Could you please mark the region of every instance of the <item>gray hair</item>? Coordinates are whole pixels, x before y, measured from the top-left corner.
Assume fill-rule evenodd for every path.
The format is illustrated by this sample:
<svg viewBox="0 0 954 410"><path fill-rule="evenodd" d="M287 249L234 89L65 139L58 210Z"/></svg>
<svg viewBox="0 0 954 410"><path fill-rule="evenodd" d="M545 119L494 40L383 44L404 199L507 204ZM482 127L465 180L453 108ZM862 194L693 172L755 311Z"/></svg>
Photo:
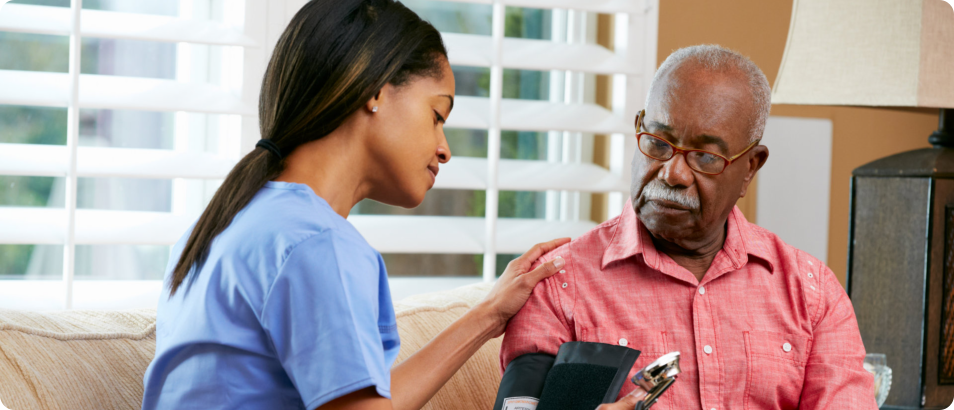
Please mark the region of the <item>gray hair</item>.
<svg viewBox="0 0 954 410"><path fill-rule="evenodd" d="M703 70L719 72L738 71L744 75L748 83L757 112L750 126L750 142L762 137L771 107L771 88L765 75L756 64L742 54L718 45L697 45L679 49L669 55L656 72L651 85L646 101L647 106L660 78L669 73L681 65L689 62L699 64Z"/></svg>

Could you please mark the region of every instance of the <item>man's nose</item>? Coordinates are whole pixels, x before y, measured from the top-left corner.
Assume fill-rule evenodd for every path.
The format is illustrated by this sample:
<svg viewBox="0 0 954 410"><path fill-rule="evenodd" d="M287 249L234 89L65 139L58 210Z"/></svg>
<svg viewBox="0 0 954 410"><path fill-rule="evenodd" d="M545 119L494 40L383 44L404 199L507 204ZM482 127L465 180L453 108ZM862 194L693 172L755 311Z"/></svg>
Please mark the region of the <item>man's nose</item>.
<svg viewBox="0 0 954 410"><path fill-rule="evenodd" d="M680 153L675 155L668 161L664 163L659 175L662 180L672 187L688 187L692 185L694 177L693 172L686 162L685 154Z"/></svg>

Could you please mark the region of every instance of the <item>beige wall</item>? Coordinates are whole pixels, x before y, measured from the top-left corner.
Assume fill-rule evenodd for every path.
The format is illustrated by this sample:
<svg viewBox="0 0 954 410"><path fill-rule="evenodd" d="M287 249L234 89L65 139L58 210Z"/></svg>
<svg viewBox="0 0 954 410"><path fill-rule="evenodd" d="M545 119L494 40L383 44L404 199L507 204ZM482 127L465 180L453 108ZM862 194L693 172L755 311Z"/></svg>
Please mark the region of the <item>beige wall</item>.
<svg viewBox="0 0 954 410"><path fill-rule="evenodd" d="M847 257L849 189L851 170L872 160L903 151L928 146L927 137L937 126L937 110L887 109L849 107L774 105L772 115L831 119L833 123L832 171L828 263L843 284L845 280ZM660 0L658 47L659 63L675 49L695 44L714 43L734 49L750 57L765 73L770 81L774 81L782 58L790 21L792 0L727 0L717 1L681 0ZM739 203L751 220L756 212L754 191Z"/></svg>

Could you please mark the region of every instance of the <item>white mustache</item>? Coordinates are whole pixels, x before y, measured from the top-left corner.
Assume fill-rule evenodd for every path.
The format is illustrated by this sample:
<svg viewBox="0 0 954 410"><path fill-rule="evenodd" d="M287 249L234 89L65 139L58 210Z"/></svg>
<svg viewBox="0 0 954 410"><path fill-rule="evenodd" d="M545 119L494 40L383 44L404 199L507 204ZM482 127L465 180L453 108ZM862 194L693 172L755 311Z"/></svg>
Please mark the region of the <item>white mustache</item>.
<svg viewBox="0 0 954 410"><path fill-rule="evenodd" d="M700 205L699 198L688 194L687 189L677 190L662 183L657 180L653 180L643 188L642 193L645 200L662 200L676 203L690 210L697 210Z"/></svg>

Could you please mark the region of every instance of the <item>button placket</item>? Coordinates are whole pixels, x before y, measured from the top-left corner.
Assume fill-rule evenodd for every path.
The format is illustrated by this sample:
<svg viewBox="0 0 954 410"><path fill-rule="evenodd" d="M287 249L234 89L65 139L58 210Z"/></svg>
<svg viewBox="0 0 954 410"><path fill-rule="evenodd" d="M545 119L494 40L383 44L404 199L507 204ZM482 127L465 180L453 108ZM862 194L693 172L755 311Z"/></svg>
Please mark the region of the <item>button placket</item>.
<svg viewBox="0 0 954 410"><path fill-rule="evenodd" d="M699 293L693 299L693 317L694 327L697 331L695 337L695 343L698 352L696 356L700 390L702 403L717 401L720 389L721 375L720 361L714 356L717 339L714 320L709 309L709 295L706 294L712 289L706 289L706 286L700 286L695 290Z"/></svg>

